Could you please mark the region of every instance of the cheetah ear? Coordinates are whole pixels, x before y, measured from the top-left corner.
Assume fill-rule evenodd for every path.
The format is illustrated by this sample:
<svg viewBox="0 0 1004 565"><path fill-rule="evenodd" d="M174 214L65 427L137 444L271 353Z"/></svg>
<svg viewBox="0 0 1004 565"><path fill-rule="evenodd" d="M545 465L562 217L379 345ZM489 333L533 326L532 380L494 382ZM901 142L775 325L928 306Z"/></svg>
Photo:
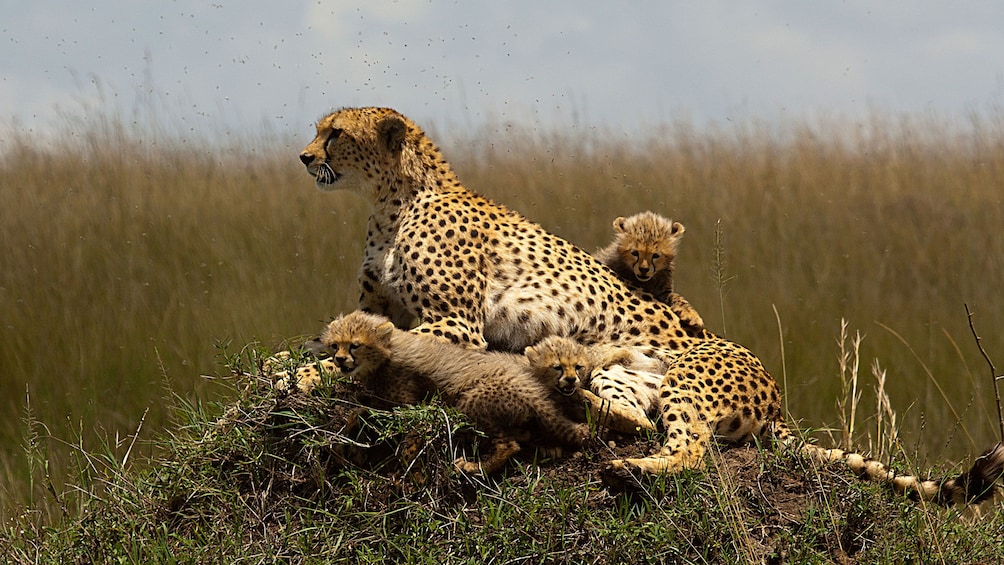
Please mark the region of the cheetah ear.
<svg viewBox="0 0 1004 565"><path fill-rule="evenodd" d="M387 321L380 324L377 328L377 332L380 338L385 338L390 336L393 332L395 328L394 324L390 321Z"/></svg>
<svg viewBox="0 0 1004 565"><path fill-rule="evenodd" d="M527 346L524 351L524 355L528 360L531 364L535 363L535 359L538 358L538 353L533 346Z"/></svg>
<svg viewBox="0 0 1004 565"><path fill-rule="evenodd" d="M622 217L617 217L613 222L613 227L616 233L624 233L626 229L625 222L626 224L626 218Z"/></svg>
<svg viewBox="0 0 1004 565"><path fill-rule="evenodd" d="M682 237L685 231L685 228L683 224L679 222L673 222L671 229L671 234L677 237Z"/></svg>
<svg viewBox="0 0 1004 565"><path fill-rule="evenodd" d="M387 116L378 123L378 140L382 146L396 156L402 151L406 140L407 126L403 120L396 116Z"/></svg>
<svg viewBox="0 0 1004 565"><path fill-rule="evenodd" d="M309 351L315 355L323 355L328 353L328 349L326 345L321 341L320 337L316 337L311 339L304 343L304 347Z"/></svg>

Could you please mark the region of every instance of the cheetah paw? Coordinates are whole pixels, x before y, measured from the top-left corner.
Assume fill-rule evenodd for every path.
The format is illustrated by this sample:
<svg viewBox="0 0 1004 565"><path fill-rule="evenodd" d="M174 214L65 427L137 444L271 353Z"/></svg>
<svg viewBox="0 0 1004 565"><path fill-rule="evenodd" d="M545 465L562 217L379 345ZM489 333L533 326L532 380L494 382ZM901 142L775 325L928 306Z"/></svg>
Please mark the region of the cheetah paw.
<svg viewBox="0 0 1004 565"><path fill-rule="evenodd" d="M581 394L587 405L590 415L601 426L621 433L638 434L645 430L656 431L656 426L642 412L622 406L599 397L587 390L581 389Z"/></svg>
<svg viewBox="0 0 1004 565"><path fill-rule="evenodd" d="M521 449L519 444L516 440L509 438L496 438L493 442L493 448L489 456L477 461L470 461L463 457L455 459L453 463L456 470L462 473L480 475L487 475L492 473L503 467L505 463Z"/></svg>

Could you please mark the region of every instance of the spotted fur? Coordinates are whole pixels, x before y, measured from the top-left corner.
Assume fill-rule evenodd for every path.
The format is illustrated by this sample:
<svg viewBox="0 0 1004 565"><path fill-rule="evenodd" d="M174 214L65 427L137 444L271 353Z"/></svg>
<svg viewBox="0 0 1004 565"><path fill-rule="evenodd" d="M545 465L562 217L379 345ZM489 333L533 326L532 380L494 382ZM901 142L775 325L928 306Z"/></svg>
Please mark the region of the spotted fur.
<svg viewBox="0 0 1004 565"><path fill-rule="evenodd" d="M335 319L327 326L315 344L327 352L341 373L356 380L377 397L395 403L417 403L435 394L465 414L482 430L507 441L517 441L517 437L530 437L536 445L579 447L589 436L589 426L571 420L547 399L548 389L532 377L524 357L520 355L466 349L429 336L398 330L386 317L357 311Z"/></svg>
<svg viewBox="0 0 1004 565"><path fill-rule="evenodd" d="M631 285L650 294L660 301L670 306L687 329L694 330L704 328L703 319L684 297L674 291L674 281L675 261L680 243L685 231L684 225L650 211L646 211L629 217L617 217L613 223L615 237L610 244L594 253L595 257L608 266L620 277Z"/></svg>
<svg viewBox="0 0 1004 565"><path fill-rule="evenodd" d="M318 121L316 137L299 156L321 190L349 189L366 198L373 205L359 278L361 310L388 316L398 328L408 329L416 318L419 323L412 332L473 349L493 348L517 353L551 335L564 336L584 344L606 344L631 348L668 367L657 389L659 419L667 438L660 452L647 458L611 461L613 468L624 471L663 472L698 466L713 437L738 442L772 433L789 442L793 439L782 418L777 384L750 350L703 330L685 332L676 313L646 293L635 291L594 257L505 207L465 188L435 145L414 122L388 108L348 108L331 113ZM594 373L589 386L594 394L629 419L635 417L638 428L652 427L645 415L649 387L629 370L599 380ZM1002 466L997 457L987 457L985 470L988 477ZM868 475L897 485L897 479L869 470ZM931 493L916 487L921 496Z"/></svg>

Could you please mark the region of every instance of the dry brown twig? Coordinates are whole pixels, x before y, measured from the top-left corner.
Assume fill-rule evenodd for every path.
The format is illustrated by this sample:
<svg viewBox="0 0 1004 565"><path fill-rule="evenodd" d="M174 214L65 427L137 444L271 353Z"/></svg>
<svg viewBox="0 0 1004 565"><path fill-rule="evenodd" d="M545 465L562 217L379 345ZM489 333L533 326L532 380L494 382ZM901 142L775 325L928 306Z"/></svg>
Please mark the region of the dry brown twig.
<svg viewBox="0 0 1004 565"><path fill-rule="evenodd" d="M998 382L1004 377L1004 375L998 375L994 364L985 350L982 345L980 336L976 332L973 321L973 312L969 309L968 304L965 304L967 314L970 328L980 351L990 368L992 381L994 388L999 423L1001 435L1001 442L1004 443L1004 418L1002 414L1001 400Z"/></svg>

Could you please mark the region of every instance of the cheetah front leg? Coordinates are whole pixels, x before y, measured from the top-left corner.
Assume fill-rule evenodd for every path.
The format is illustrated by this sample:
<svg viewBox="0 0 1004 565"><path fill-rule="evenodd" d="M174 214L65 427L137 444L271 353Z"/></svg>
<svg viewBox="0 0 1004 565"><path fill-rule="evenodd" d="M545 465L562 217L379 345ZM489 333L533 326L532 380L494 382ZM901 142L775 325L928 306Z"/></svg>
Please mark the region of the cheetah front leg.
<svg viewBox="0 0 1004 565"><path fill-rule="evenodd" d="M700 400L692 392L676 390L671 392L670 396L664 398L662 409L662 421L665 427L666 441L658 454L646 457L610 461L613 471L639 471L645 473L675 472L689 468L699 468L703 463L703 459L712 438L711 429L705 418L694 406Z"/></svg>
<svg viewBox="0 0 1004 565"><path fill-rule="evenodd" d="M475 321L452 317L442 317L424 322L410 331L416 333L430 335L444 341L470 349L487 350L487 343L482 334L482 328Z"/></svg>
<svg viewBox="0 0 1004 565"><path fill-rule="evenodd" d="M309 393L321 383L322 375L338 374L338 370L335 364L329 359L317 360L309 364L297 368L292 374L287 370L283 370L272 373L270 369L275 363L269 365L270 361L284 353L288 355L288 352L281 352L266 361L266 370L271 376L274 382L274 386L277 390L288 391L295 389L302 393Z"/></svg>
<svg viewBox="0 0 1004 565"><path fill-rule="evenodd" d="M382 315L388 317L397 328L406 330L410 329L417 316L400 301L394 298L392 293L380 282L378 276L368 269L364 267L360 272L358 279L360 290L358 309L370 313Z"/></svg>
<svg viewBox="0 0 1004 565"><path fill-rule="evenodd" d="M590 376L589 389L595 394L584 395L590 391L583 390L584 397L588 402L590 413L597 418L599 423L613 430L628 433L638 433L642 430L655 430L656 426L647 416L646 407L641 404L639 397L630 387L631 378L623 366L614 365L606 368L601 367L594 370Z"/></svg>
<svg viewBox="0 0 1004 565"><path fill-rule="evenodd" d="M469 460L463 457L457 458L454 462L454 468L462 473L480 475L487 475L495 472L507 463L509 459L516 455L521 449L519 444L515 439L507 437L495 437L492 442L492 450L488 456L475 460Z"/></svg>

